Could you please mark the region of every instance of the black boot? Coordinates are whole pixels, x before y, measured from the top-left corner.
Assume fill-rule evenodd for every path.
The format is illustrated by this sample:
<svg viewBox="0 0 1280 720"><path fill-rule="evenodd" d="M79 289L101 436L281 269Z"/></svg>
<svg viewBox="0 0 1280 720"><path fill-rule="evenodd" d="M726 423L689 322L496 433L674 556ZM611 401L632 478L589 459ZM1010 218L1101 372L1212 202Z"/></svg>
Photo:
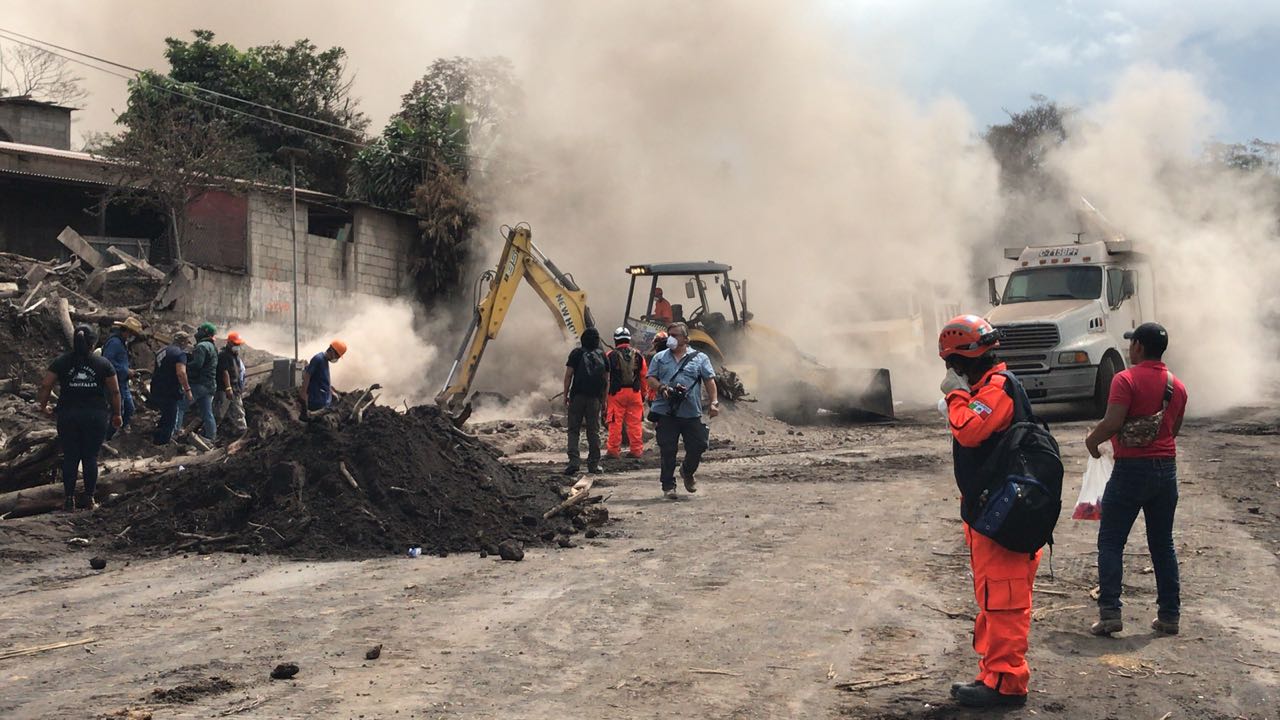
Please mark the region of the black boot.
<svg viewBox="0 0 1280 720"><path fill-rule="evenodd" d="M961 706L978 708L1022 706L1026 704L1027 695L1008 695L1000 693L984 684L979 683L972 685L967 685L954 689L953 696Z"/></svg>
<svg viewBox="0 0 1280 720"><path fill-rule="evenodd" d="M974 680L967 683L957 682L952 683L950 690L950 695L953 699L957 697L957 694L960 689L968 687L972 688L982 684L979 680Z"/></svg>

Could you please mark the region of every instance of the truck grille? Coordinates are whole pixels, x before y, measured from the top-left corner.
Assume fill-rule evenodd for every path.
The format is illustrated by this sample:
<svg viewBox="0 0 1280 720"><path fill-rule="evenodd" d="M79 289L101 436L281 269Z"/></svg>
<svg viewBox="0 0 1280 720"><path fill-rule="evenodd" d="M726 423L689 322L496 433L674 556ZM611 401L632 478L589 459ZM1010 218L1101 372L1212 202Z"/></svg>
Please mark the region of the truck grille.
<svg viewBox="0 0 1280 720"><path fill-rule="evenodd" d="M1000 342L1002 350L1016 350L1043 351L1054 347L1061 341L1057 325L1046 323L1009 325L997 325L996 329L1002 332Z"/></svg>

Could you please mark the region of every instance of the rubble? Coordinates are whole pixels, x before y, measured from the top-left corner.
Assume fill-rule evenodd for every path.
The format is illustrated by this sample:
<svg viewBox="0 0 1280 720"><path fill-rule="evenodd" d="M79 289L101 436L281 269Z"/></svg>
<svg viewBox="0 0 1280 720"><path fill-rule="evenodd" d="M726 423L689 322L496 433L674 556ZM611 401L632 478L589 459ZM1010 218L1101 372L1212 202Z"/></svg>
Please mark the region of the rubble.
<svg viewBox="0 0 1280 720"><path fill-rule="evenodd" d="M403 414L379 405L367 408L360 423L354 417L355 405L366 393L349 393L331 410L315 414L308 423L299 422L291 395L258 389L245 400L252 434L240 447L212 462L167 469L162 478L77 520L85 534L95 534L118 549L139 549L267 552L302 558L362 558L401 553L406 546L421 546L425 555L477 550L497 540L534 541L544 532L573 533L572 517L542 518L544 512L561 501L557 481L502 464L495 449L456 429L435 407L413 407Z"/></svg>

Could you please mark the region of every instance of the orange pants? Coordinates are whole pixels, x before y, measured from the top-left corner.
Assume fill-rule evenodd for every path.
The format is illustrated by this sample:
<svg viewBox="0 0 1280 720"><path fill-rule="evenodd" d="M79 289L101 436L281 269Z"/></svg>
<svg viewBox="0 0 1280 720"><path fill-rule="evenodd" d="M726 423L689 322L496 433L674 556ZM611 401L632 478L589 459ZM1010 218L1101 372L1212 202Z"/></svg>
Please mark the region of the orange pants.
<svg viewBox="0 0 1280 720"><path fill-rule="evenodd" d="M1010 551L989 538L973 530L966 524L964 529L966 541L970 551L976 601L979 607L975 623L973 645L979 656L979 671L976 679L1003 694L1024 695L1028 692L1030 671L1025 659L1031 620L1032 590L1041 555L1039 551L1034 555Z"/></svg>
<svg viewBox="0 0 1280 720"><path fill-rule="evenodd" d="M644 403L639 391L632 389L623 389L608 397L607 419L608 427L607 453L611 456L620 456L621 450L623 423L626 425L629 444L629 454L633 457L641 457L643 453L643 419Z"/></svg>

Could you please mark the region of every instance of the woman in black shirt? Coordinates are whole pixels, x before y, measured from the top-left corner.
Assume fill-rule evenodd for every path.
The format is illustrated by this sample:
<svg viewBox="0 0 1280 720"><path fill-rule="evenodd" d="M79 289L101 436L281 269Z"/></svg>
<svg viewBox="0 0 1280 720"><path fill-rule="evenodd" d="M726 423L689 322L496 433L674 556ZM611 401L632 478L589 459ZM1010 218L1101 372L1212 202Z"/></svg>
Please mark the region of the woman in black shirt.
<svg viewBox="0 0 1280 720"><path fill-rule="evenodd" d="M77 472L83 466L84 494L79 507L90 509L97 506L94 500L97 477L97 459L109 424L118 430L122 425L120 389L114 368L108 360L92 353L98 336L89 324L75 327L72 351L56 358L46 372L37 398L42 411L49 415L48 403L53 386L57 383L60 388L56 411L57 432L63 451L62 475L65 495L64 508L68 511L76 510L75 489Z"/></svg>

